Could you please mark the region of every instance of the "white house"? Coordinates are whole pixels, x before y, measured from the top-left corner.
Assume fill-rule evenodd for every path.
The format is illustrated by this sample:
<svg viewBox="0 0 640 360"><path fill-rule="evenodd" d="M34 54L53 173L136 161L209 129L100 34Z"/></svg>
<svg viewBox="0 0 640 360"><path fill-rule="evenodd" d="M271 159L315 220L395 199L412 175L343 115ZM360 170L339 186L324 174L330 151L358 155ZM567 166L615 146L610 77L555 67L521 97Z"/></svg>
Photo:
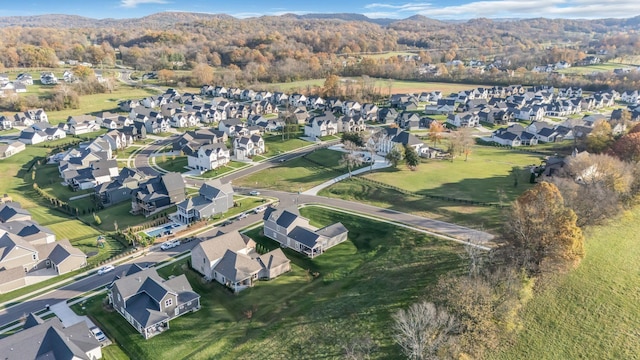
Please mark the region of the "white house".
<svg viewBox="0 0 640 360"><path fill-rule="evenodd" d="M203 171L213 170L228 163L230 159L230 152L224 144L216 143L201 146L197 151L190 155L188 155L188 166L191 168Z"/></svg>
<svg viewBox="0 0 640 360"><path fill-rule="evenodd" d="M265 146L264 141L261 136L257 135L248 136L236 137L233 142L234 153L236 160L250 160L251 157L261 154L265 152Z"/></svg>

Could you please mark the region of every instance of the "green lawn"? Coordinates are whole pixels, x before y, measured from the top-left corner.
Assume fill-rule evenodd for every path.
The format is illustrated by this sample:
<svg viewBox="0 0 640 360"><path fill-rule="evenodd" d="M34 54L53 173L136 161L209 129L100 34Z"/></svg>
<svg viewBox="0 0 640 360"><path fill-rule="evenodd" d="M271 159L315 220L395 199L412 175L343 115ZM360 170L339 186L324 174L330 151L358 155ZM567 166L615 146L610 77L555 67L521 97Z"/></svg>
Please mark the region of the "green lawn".
<svg viewBox="0 0 640 360"><path fill-rule="evenodd" d="M534 297L525 308L523 328L515 342L488 357L494 359L637 359L640 352L640 313L638 306L640 302L640 294L638 290L640 269L640 249L638 245L638 222L640 218L640 208L636 208L619 219L612 220L611 224L593 228L586 232L586 257L578 268Z"/></svg>
<svg viewBox="0 0 640 360"><path fill-rule="evenodd" d="M349 241L312 260L287 250L286 254L292 261L292 271L272 281L258 282L256 286L235 296L218 283L206 283L183 263L177 263L160 270L163 276L185 273L195 291L201 295L202 308L197 313L186 315L171 322L167 332L145 341L125 320L115 313L106 311L101 304L104 294L85 303L86 310L129 356L136 359L221 359L340 358L343 353L343 345L370 339L375 349L372 353L372 359L401 359L399 348L393 342L389 329L392 313L429 293L440 275L461 270L463 266L459 253L462 249L459 245L439 240L395 226L319 208L305 208L300 211L318 226L340 221L349 229ZM277 247L276 243L259 235L261 228L248 233L264 250ZM247 319L247 310L252 310L252 320ZM78 305L73 309L82 313Z"/></svg>
<svg viewBox="0 0 640 360"><path fill-rule="evenodd" d="M113 155L115 156L119 159L126 159L135 152L140 150L142 146L139 146L135 145L129 147L122 150L116 151L118 152Z"/></svg>
<svg viewBox="0 0 640 360"><path fill-rule="evenodd" d="M187 170L188 161L187 156L163 156L155 157L156 165L159 167L169 172L176 172L180 173L188 171Z"/></svg>
<svg viewBox="0 0 640 360"><path fill-rule="evenodd" d="M219 177L225 174L238 169L244 168L249 166L249 164L241 162L235 161L230 161L229 163L219 168L212 170L207 171L203 174L196 176L198 177L207 178L205 179Z"/></svg>
<svg viewBox="0 0 640 360"><path fill-rule="evenodd" d="M51 196L56 198L65 202L69 202L69 198L82 195L84 194L93 193L93 189L74 191L69 187L61 184L63 180L60 176L57 164L48 164L46 165L36 166L35 180L39 187Z"/></svg>
<svg viewBox="0 0 640 360"><path fill-rule="evenodd" d="M278 166L263 170L245 177L236 180L234 185L244 187L267 188L286 191L295 192L306 190L347 172L346 167L339 165L339 161L342 156L341 152L326 149L322 149L309 154L307 158L301 157L286 161Z"/></svg>
<svg viewBox="0 0 640 360"><path fill-rule="evenodd" d="M142 215L133 215L128 212L131 210L131 201L126 201L96 212L96 215L100 217L102 223L98 227L104 231L115 231L115 227L114 222L116 222L119 229L124 229L130 226L137 225L148 220ZM93 214L87 214L81 217L85 222L94 223Z"/></svg>
<svg viewBox="0 0 640 360"><path fill-rule="evenodd" d="M265 157L271 157L282 153L300 148L306 146L311 145L312 143L296 138L286 139L283 141L281 136L277 135L273 135L271 136L267 136L264 138L266 151L263 155Z"/></svg>
<svg viewBox="0 0 640 360"><path fill-rule="evenodd" d="M635 67L620 64L616 63L602 63L602 64L583 66L574 66L566 69L562 69L557 72L564 74L574 74L581 75L590 74L594 72L609 72L615 69L620 68L628 68L635 69Z"/></svg>

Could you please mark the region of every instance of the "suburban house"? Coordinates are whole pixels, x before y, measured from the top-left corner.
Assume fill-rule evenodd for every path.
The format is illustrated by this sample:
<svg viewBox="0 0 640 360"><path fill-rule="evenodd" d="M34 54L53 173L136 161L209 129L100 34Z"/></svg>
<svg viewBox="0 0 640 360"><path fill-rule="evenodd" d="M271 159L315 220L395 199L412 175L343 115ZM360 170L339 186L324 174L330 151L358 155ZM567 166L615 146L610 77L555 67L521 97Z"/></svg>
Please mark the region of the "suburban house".
<svg viewBox="0 0 640 360"><path fill-rule="evenodd" d="M15 141L8 144L0 144L0 159L2 159L7 158L20 152L26 149L25 143L19 141Z"/></svg>
<svg viewBox="0 0 640 360"><path fill-rule="evenodd" d="M330 248L338 244L347 240L348 230L339 222L320 229L315 228L309 224L309 220L301 216L296 208L284 209L276 209L271 207L267 209L263 218L264 222L264 235L278 242L281 246L290 248L312 258L316 256L320 255Z"/></svg>
<svg viewBox="0 0 640 360"><path fill-rule="evenodd" d="M30 276L36 271L46 269L52 269L59 275L81 268L87 264L86 255L81 251L73 247L67 239L57 241L54 233L49 229L34 222L29 212L21 208L19 203L7 202L0 205L0 294L28 285L26 277Z"/></svg>
<svg viewBox="0 0 640 360"><path fill-rule="evenodd" d="M138 188L132 192L132 205L131 214L143 214L147 216L151 215L158 211L183 201L186 197L185 195L186 189L184 180L179 173L171 172L145 180L139 184Z"/></svg>
<svg viewBox="0 0 640 360"><path fill-rule="evenodd" d="M243 128L244 128L244 124L240 119L236 118L228 118L228 119L220 121L218 125L218 130L220 131L224 131L227 135L231 137L235 136L237 132Z"/></svg>
<svg viewBox="0 0 640 360"><path fill-rule="evenodd" d="M409 146L414 148L419 155L427 148L423 142L413 134L398 128L385 128L381 140L377 144L377 152L378 152L384 155L388 154L393 149L399 147Z"/></svg>
<svg viewBox="0 0 640 360"><path fill-rule="evenodd" d="M140 182L145 179L145 175L137 170L125 167L120 172L113 180L100 184L94 188L95 196L100 202L102 206L106 207L126 201L131 201L132 193L138 189Z"/></svg>
<svg viewBox="0 0 640 360"><path fill-rule="evenodd" d="M162 279L154 268L149 268L124 277L114 281L108 292L109 302L117 312L125 318L144 338L148 339L169 329L169 321L190 312L198 311L200 307L200 296L194 292L185 275L180 275L167 280Z"/></svg>
<svg viewBox="0 0 640 360"><path fill-rule="evenodd" d="M316 139L322 137L331 135L335 135L338 131L338 123L336 117L332 113L327 111L322 115L313 116L305 126L304 131L305 136Z"/></svg>
<svg viewBox="0 0 640 360"><path fill-rule="evenodd" d="M239 137L234 138L233 142L234 154L235 158L240 161L245 160L250 160L253 156L263 154L265 151L265 145L264 141L260 135L253 135L249 136L245 136Z"/></svg>
<svg viewBox="0 0 640 360"><path fill-rule="evenodd" d="M477 114L470 112L465 113L461 113L449 114L447 118L446 122L457 127L475 127L479 126L479 122L480 120Z"/></svg>
<svg viewBox="0 0 640 360"><path fill-rule="evenodd" d="M92 333L84 320L72 325L65 327L57 317L52 318L45 321L31 312L27 317L22 330L4 338L0 339L0 353L4 360L51 359L97 360L102 358L101 344Z"/></svg>
<svg viewBox="0 0 640 360"><path fill-rule="evenodd" d="M34 145L46 141L48 136L44 131L40 130L36 130L29 127L21 131L18 140L25 144Z"/></svg>
<svg viewBox="0 0 640 360"><path fill-rule="evenodd" d="M228 287L234 292L238 292L254 285L254 282L260 279L271 280L286 272L290 271L290 261L279 248L262 255L258 254L255 250L255 242L245 235L241 234L236 230L201 242L192 249L191 256L191 265L193 269L203 275L205 279L209 281L214 280Z"/></svg>
<svg viewBox="0 0 640 360"><path fill-rule="evenodd" d="M230 183L222 183L219 179L215 179L204 182L199 190L198 196L187 199L177 204L177 216L180 222L187 224L202 219L206 219L227 212L229 208L233 207L234 203L234 191Z"/></svg>
<svg viewBox="0 0 640 360"><path fill-rule="evenodd" d="M518 124L513 124L506 128L501 128L496 130L492 133L491 140L499 144L507 146L514 146L512 147L521 146L536 145L538 142L538 138L536 134L527 131L522 125Z"/></svg>
<svg viewBox="0 0 640 360"><path fill-rule="evenodd" d="M230 161L230 152L224 143L214 143L212 144L202 145L195 152L187 154L188 164L190 168L202 171L206 171L215 169L226 164Z"/></svg>

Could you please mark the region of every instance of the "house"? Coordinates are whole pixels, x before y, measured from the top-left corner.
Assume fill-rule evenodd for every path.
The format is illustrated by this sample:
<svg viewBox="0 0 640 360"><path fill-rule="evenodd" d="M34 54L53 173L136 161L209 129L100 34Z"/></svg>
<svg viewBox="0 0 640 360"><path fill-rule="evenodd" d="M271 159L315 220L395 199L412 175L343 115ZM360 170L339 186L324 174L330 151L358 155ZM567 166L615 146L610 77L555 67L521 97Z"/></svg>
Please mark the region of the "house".
<svg viewBox="0 0 640 360"><path fill-rule="evenodd" d="M479 126L479 117L476 113L466 112L468 113L463 113L449 114L447 118L446 123L453 125L457 127L475 127Z"/></svg>
<svg viewBox="0 0 640 360"><path fill-rule="evenodd" d="M24 85L33 85L33 78L31 74L27 73L21 73L17 75L16 82L18 82Z"/></svg>
<svg viewBox="0 0 640 360"><path fill-rule="evenodd" d="M281 246L290 248L312 258L316 256L320 255L330 248L347 240L348 231L340 222L318 229L309 224L309 220L301 216L296 208L282 209L277 209L270 207L265 213L263 218L264 222L264 235L278 242Z"/></svg>
<svg viewBox="0 0 640 360"><path fill-rule="evenodd" d="M46 259L47 267L51 267L60 275L79 269L87 265L87 255L80 250L72 246L67 238L52 243L42 244L36 247L40 257Z"/></svg>
<svg viewBox="0 0 640 360"><path fill-rule="evenodd" d="M32 313L27 316L22 330L0 339L0 352L4 360L51 359L97 360L102 358L101 344L92 333L85 321L81 321L73 325L65 327L57 317L45 320Z"/></svg>
<svg viewBox="0 0 640 360"><path fill-rule="evenodd" d="M253 135L249 136L245 136L239 137L234 138L233 143L234 153L235 159L241 161L246 160L250 160L253 156L263 154L265 151L265 145L264 141L260 135Z"/></svg>
<svg viewBox="0 0 640 360"><path fill-rule="evenodd" d="M396 109L392 108L383 108L378 111L377 121L380 123L385 124L389 124L394 123L398 116L398 112Z"/></svg>
<svg viewBox="0 0 640 360"><path fill-rule="evenodd" d="M348 116L344 116L337 121L338 128L337 126L337 132L361 132L366 130L366 125L364 119L359 115L352 116L354 117Z"/></svg>
<svg viewBox="0 0 640 360"><path fill-rule="evenodd" d="M23 143L32 145L36 144L41 143L47 140L47 134L43 131L39 130L35 130L31 128L26 128L20 132L18 140Z"/></svg>
<svg viewBox="0 0 640 360"><path fill-rule="evenodd" d="M360 113L361 117L366 121L375 121L378 119L378 115L379 109L377 105L370 103L365 103L364 105L363 103Z"/></svg>
<svg viewBox="0 0 640 360"><path fill-rule="evenodd" d="M103 207L107 207L113 205L126 201L131 201L132 195L135 190L138 189L139 185L145 178L144 174L136 170L126 167L119 171L119 175L112 180L98 185L94 188L95 198L99 199L100 203Z"/></svg>
<svg viewBox="0 0 640 360"><path fill-rule="evenodd" d="M58 80L55 75L51 72L42 72L40 76L40 80L42 85L54 85L58 83Z"/></svg>
<svg viewBox="0 0 640 360"><path fill-rule="evenodd" d="M216 215L226 213L234 204L233 195L234 197L234 191L230 183L222 183L217 179L204 182L199 190L198 196L187 199L177 204L177 216L180 222L187 224L203 219L207 219Z"/></svg>
<svg viewBox="0 0 640 360"><path fill-rule="evenodd" d="M148 216L158 211L178 203L182 202L185 198L186 189L184 180L179 173L171 172L142 181L139 185L137 189L132 192L132 205L131 214L142 214Z"/></svg>
<svg viewBox="0 0 640 360"><path fill-rule="evenodd" d="M236 231L220 235L202 242L192 249L191 256L191 262L193 269L203 275L205 279L209 281L214 280L228 287L234 292L238 292L254 285L255 281L259 279L271 280L290 270L290 261L279 248L262 255L255 252L255 241Z"/></svg>
<svg viewBox="0 0 640 360"><path fill-rule="evenodd" d="M144 338L148 339L169 329L169 321L185 314L199 310L200 306L200 297L192 288L184 274L166 280L160 277L155 269L149 268L124 277L114 281L108 292L109 302L117 312L125 318Z"/></svg>
<svg viewBox="0 0 640 360"><path fill-rule="evenodd" d="M228 118L230 119L223 120L219 122L218 126L218 130L220 131L224 131L227 135L231 137L236 136L236 133L244 127L244 124L240 119L236 118Z"/></svg>
<svg viewBox="0 0 640 360"><path fill-rule="evenodd" d="M25 143L19 141L15 141L8 144L0 144L0 159L2 159L7 158L20 152L26 149Z"/></svg>
<svg viewBox="0 0 640 360"><path fill-rule="evenodd" d="M14 126L14 120L13 120L10 118L3 115L0 115L0 130L8 130L13 128Z"/></svg>
<svg viewBox="0 0 640 360"><path fill-rule="evenodd" d="M627 90L620 94L620 101L624 103L631 104L639 104L640 102L640 96L638 90Z"/></svg>
<svg viewBox="0 0 640 360"><path fill-rule="evenodd" d="M522 125L518 124L514 124L506 128L501 128L496 130L492 133L491 140L499 144L507 146L514 146L512 147L521 146L536 145L538 142L538 138L536 134L527 131Z"/></svg>
<svg viewBox="0 0 640 360"><path fill-rule="evenodd" d="M214 144L201 145L194 153L187 154L188 166L193 169L204 171L212 170L224 165L230 161L230 152L224 143L212 143Z"/></svg>
<svg viewBox="0 0 640 360"><path fill-rule="evenodd" d="M331 112L327 111L322 115L319 115L312 117L307 125L305 125L304 132L305 136L310 137L316 139L322 137L331 135L335 135L338 131L338 126L336 118Z"/></svg>
<svg viewBox="0 0 640 360"><path fill-rule="evenodd" d="M422 153L426 148L425 144L413 134L398 128L384 128L382 139L377 143L377 152L385 155L395 148L409 146L414 148L418 154Z"/></svg>

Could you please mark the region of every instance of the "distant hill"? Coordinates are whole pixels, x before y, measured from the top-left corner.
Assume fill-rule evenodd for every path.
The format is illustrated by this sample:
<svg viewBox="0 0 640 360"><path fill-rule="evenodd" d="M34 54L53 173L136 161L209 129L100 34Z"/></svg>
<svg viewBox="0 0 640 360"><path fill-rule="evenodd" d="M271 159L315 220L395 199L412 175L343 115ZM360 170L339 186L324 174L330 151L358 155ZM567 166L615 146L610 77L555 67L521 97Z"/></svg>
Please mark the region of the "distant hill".
<svg viewBox="0 0 640 360"><path fill-rule="evenodd" d="M316 13L312 14L299 15L295 17L302 19L335 19L349 21L361 21L373 23L380 25L385 26L397 20L398 19L380 18L370 18L366 16L361 14L351 13L327 13L323 14Z"/></svg>

